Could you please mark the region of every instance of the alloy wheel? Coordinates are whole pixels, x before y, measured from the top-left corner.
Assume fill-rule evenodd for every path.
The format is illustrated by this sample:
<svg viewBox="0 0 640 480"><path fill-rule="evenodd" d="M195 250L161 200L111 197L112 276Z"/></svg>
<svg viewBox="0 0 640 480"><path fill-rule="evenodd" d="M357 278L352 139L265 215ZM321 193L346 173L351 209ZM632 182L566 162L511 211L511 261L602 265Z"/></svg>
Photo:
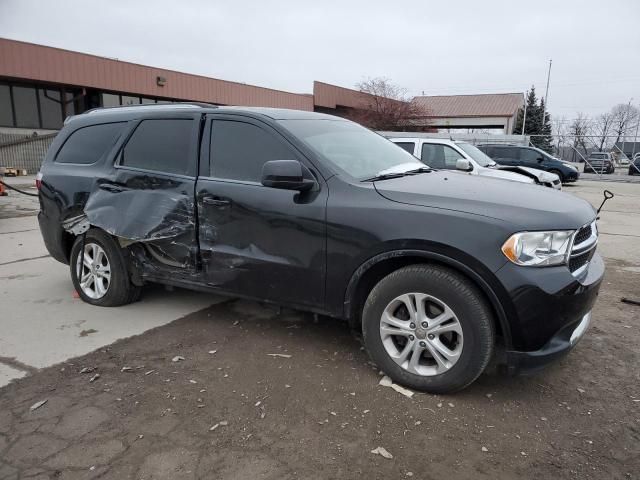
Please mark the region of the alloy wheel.
<svg viewBox="0 0 640 480"><path fill-rule="evenodd" d="M107 292L110 284L111 274L111 269L108 257L104 249L95 242L85 244L83 255L78 254L76 265L76 272L80 272L78 275L78 282L83 293L88 297L95 300L102 298Z"/></svg>

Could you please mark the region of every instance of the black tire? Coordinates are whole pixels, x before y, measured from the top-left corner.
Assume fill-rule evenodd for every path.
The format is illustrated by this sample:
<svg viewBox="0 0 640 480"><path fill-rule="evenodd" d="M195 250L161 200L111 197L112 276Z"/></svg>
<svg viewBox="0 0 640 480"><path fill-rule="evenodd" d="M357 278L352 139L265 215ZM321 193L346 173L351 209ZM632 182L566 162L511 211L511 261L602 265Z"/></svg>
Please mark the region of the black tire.
<svg viewBox="0 0 640 480"><path fill-rule="evenodd" d="M548 171L551 173L558 175L559 179L560 179L561 183L565 183L564 175L558 170L554 169Z"/></svg>
<svg viewBox="0 0 640 480"><path fill-rule="evenodd" d="M72 248L70 258L70 270L73 285L82 300L93 305L108 307L120 306L134 302L140 297L141 287L134 285L130 279L125 258L118 243L110 236L100 229L91 229L86 232L84 240L82 235L77 237ZM83 242L85 246L95 243L103 249L109 262L111 277L105 294L100 298L95 299L86 295L80 285L77 266L78 256L82 248Z"/></svg>
<svg viewBox="0 0 640 480"><path fill-rule="evenodd" d="M363 338L369 354L373 361L395 382L417 390L438 394L449 393L461 390L475 381L483 372L491 359L494 349L494 333L493 314L483 295L475 285L456 271L438 265L420 264L402 268L383 278L371 291L365 303L362 316ZM385 348L380 333L381 316L388 304L399 296L411 292L428 294L446 303L454 312L462 328L463 336L463 346L459 359L450 369L442 373L430 376L411 373L400 366L390 357Z"/></svg>

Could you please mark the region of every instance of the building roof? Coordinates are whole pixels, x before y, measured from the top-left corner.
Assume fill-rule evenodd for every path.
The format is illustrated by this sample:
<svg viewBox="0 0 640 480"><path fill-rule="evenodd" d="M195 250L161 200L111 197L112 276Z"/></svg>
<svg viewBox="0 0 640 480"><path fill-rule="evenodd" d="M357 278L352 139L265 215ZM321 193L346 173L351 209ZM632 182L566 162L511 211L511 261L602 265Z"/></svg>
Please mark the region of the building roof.
<svg viewBox="0 0 640 480"><path fill-rule="evenodd" d="M218 103L228 105L273 106L295 109L313 111L313 95L287 92L283 91L143 65L57 48L8 39L0 37L0 77L24 79L65 85L97 88L104 91L126 92L145 96Z"/></svg>
<svg viewBox="0 0 640 480"><path fill-rule="evenodd" d="M413 101L421 107L425 108L428 112L428 117L494 117L513 116L524 103L524 97L523 93L506 93L504 94L455 95L449 96L421 96L415 97Z"/></svg>

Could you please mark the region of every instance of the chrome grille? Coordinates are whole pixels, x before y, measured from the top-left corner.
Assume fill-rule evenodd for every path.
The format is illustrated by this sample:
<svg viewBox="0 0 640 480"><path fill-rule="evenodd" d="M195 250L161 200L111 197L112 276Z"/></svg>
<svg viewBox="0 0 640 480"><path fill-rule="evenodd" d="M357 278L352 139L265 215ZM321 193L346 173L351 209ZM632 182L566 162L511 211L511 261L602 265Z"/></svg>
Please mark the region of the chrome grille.
<svg viewBox="0 0 640 480"><path fill-rule="evenodd" d="M595 221L582 227L574 234L569 262L569 270L576 276L583 272L587 267L589 262L595 253L598 237L597 227Z"/></svg>

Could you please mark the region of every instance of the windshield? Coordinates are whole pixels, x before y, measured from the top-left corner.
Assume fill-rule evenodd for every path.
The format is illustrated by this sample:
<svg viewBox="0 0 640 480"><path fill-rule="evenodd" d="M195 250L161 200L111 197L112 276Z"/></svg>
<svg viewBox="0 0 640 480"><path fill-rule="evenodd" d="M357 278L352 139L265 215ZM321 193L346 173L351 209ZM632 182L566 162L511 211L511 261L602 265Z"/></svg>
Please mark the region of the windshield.
<svg viewBox="0 0 640 480"><path fill-rule="evenodd" d="M458 142L455 144L459 147L468 155L482 167L487 167L492 166L497 163L483 152L473 145L465 142Z"/></svg>
<svg viewBox="0 0 640 480"><path fill-rule="evenodd" d="M358 180L370 179L386 171L401 172L419 168L427 168L424 164L402 148L381 136L353 122L338 120L326 120L322 119L302 120L282 120L278 122L302 141L317 154L336 167L350 176Z"/></svg>

